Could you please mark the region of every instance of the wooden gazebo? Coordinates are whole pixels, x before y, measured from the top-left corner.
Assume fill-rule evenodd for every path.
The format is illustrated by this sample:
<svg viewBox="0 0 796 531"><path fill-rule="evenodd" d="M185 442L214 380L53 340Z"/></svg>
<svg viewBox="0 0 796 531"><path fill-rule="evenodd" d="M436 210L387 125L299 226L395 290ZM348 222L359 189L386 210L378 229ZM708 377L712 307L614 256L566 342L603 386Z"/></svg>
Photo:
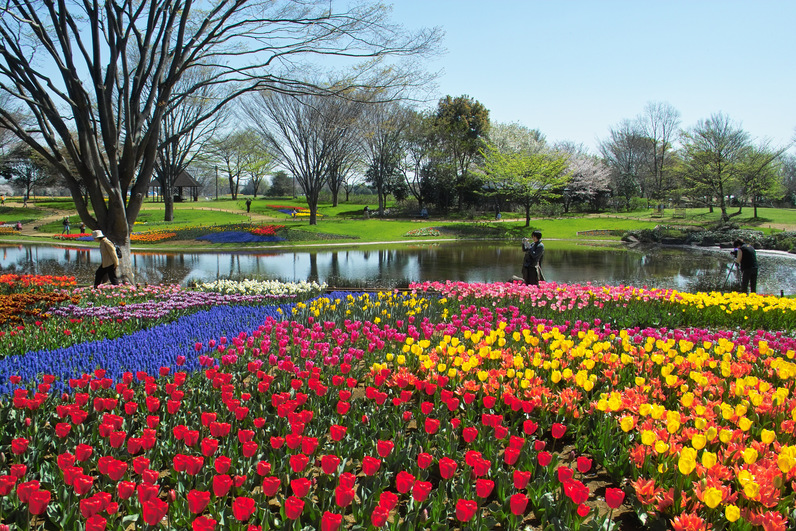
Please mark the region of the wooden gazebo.
<svg viewBox="0 0 796 531"><path fill-rule="evenodd" d="M174 202L181 202L190 200L194 201L198 201L198 195L201 184L197 181L184 169L177 177L174 182L172 187L174 195ZM152 191L153 199L157 201L162 201L162 186L160 181L155 177L150 183L149 187Z"/></svg>

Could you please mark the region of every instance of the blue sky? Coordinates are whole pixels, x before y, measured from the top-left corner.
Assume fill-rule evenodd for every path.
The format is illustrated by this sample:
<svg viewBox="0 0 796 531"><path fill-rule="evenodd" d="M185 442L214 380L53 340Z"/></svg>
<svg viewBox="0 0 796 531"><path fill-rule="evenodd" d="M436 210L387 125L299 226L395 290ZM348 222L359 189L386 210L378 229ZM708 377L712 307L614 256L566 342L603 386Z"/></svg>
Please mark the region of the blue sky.
<svg viewBox="0 0 796 531"><path fill-rule="evenodd" d="M409 27L440 26L446 33L443 44L447 52L429 62L429 70L441 70L436 97L469 95L487 106L494 121L515 122L541 130L551 142L567 140L581 143L596 154L598 140L607 138L610 127L640 114L648 101L668 102L681 113L682 126L687 128L717 112L724 112L758 140L769 139L776 145L786 145L796 138L796 0L689 0L491 0L395 0L392 19Z"/></svg>

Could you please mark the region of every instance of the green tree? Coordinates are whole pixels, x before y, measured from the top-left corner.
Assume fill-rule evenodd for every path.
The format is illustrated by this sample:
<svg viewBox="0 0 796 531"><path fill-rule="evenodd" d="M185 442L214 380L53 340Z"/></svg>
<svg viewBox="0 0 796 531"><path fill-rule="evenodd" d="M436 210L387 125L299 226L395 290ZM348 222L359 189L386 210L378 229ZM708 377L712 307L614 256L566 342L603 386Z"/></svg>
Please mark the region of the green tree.
<svg viewBox="0 0 796 531"><path fill-rule="evenodd" d="M534 153L522 152L504 153L490 145L483 152L484 161L483 166L484 178L494 193L503 194L525 208L526 227L530 227L531 210L534 205L548 203L561 198L561 192L571 178L568 172L568 156L557 152L545 151Z"/></svg>
<svg viewBox="0 0 796 531"><path fill-rule="evenodd" d="M279 170L273 174L271 181L271 185L266 194L270 197L281 197L288 196L292 197L293 193L293 182L290 176L283 170Z"/></svg>
<svg viewBox="0 0 796 531"><path fill-rule="evenodd" d="M787 148L772 149L767 142L762 144L750 146L746 149L741 161L742 167L740 175L744 193L751 203L753 208L753 218L758 219L758 203L765 198L778 199L782 197L783 191L779 177L781 158Z"/></svg>
<svg viewBox="0 0 796 531"><path fill-rule="evenodd" d="M750 145L749 134L723 113L718 113L705 120L700 120L697 125L682 135L683 154L682 177L701 190L707 190L710 196L718 200L722 221L728 221L730 217L727 211L727 202L729 190L739 184L739 180L744 168L743 159Z"/></svg>
<svg viewBox="0 0 796 531"><path fill-rule="evenodd" d="M454 189L457 195L457 208L461 210L464 198L467 194L478 186L477 180L473 179L471 169L473 165L480 157L486 145L490 125L488 109L481 103L466 95L455 97L447 96L439 101L435 117L435 129L440 141L440 148L452 167L455 180Z"/></svg>

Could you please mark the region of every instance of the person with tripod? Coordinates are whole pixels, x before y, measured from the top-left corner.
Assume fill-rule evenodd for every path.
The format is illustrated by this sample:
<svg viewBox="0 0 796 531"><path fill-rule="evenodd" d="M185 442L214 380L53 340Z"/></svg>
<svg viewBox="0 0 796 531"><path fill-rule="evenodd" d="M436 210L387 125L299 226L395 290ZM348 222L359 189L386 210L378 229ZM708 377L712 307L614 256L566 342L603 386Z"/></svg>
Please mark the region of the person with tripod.
<svg viewBox="0 0 796 531"><path fill-rule="evenodd" d="M737 263L741 272L742 278L741 291L746 294L748 288L751 293L756 293L756 288L758 273L758 264L755 250L753 246L745 242L741 239L736 239L733 243L735 248L731 253L735 258L735 263Z"/></svg>

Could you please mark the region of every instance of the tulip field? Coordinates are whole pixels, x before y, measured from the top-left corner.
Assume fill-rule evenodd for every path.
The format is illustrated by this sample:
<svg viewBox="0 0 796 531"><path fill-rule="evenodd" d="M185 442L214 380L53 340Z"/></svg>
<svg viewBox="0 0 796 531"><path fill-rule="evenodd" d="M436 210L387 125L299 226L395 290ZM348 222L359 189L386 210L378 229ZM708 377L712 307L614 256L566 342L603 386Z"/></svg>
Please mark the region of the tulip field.
<svg viewBox="0 0 796 531"><path fill-rule="evenodd" d="M188 288L163 286L76 287L72 278L1 275L0 294L0 529L131 530L335 530L339 529L442 530L787 530L796 528L796 300L770 296L652 290L624 286L421 283L402 290L375 292L328 292L323 285L225 281Z"/></svg>

